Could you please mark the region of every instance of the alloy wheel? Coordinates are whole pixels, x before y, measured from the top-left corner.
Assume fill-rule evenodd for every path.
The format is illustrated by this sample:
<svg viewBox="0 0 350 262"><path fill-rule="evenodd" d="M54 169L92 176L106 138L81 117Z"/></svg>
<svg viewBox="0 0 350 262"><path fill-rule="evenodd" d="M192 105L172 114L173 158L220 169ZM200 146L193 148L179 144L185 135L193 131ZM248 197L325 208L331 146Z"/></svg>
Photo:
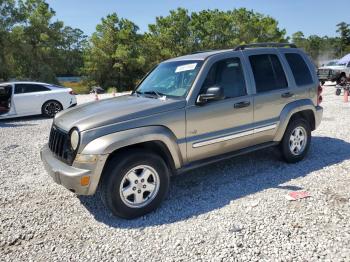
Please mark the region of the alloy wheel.
<svg viewBox="0 0 350 262"><path fill-rule="evenodd" d="M145 206L149 204L156 196L159 190L159 186L160 182L159 176L155 169L150 166L145 165L141 165L131 169L131 170L126 173L122 180L119 191L121 199L126 206L133 208L140 208Z"/></svg>
<svg viewBox="0 0 350 262"><path fill-rule="evenodd" d="M292 132L289 141L289 148L292 154L296 156L302 154L306 147L307 143L307 133L304 127L300 126L297 126Z"/></svg>
<svg viewBox="0 0 350 262"><path fill-rule="evenodd" d="M54 101L50 102L49 102L45 105L44 110L45 114L51 117L55 116L57 113L61 111L61 107L59 103Z"/></svg>

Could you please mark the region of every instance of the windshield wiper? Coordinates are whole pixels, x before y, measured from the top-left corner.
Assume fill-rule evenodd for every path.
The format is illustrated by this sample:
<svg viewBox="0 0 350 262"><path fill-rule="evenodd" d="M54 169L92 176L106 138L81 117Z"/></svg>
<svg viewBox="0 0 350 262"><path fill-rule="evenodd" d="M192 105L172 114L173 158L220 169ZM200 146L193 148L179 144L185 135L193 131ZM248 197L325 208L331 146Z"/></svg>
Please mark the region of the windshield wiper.
<svg viewBox="0 0 350 262"><path fill-rule="evenodd" d="M135 90L137 91L133 92L137 94L138 97L138 95L142 95L143 93L139 91Z"/></svg>
<svg viewBox="0 0 350 262"><path fill-rule="evenodd" d="M158 97L156 98L161 98L166 97L166 95L155 90L151 90L153 91L146 91L142 93L140 92L142 94L151 95L155 95Z"/></svg>

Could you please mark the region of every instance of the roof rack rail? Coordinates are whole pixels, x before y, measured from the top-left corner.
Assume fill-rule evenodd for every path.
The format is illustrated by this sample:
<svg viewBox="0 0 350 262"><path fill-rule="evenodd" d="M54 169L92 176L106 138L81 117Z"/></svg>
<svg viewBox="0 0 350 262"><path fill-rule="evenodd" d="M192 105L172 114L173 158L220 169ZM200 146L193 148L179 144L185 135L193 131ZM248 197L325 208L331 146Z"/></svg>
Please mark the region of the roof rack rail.
<svg viewBox="0 0 350 262"><path fill-rule="evenodd" d="M209 50L201 50L192 52L191 54L197 54L202 53L216 51L212 49L207 49Z"/></svg>
<svg viewBox="0 0 350 262"><path fill-rule="evenodd" d="M268 42L264 43L258 43L246 44L240 45L233 49L235 51L243 50L247 48L265 47L284 47L297 48L297 46L293 43L281 43Z"/></svg>

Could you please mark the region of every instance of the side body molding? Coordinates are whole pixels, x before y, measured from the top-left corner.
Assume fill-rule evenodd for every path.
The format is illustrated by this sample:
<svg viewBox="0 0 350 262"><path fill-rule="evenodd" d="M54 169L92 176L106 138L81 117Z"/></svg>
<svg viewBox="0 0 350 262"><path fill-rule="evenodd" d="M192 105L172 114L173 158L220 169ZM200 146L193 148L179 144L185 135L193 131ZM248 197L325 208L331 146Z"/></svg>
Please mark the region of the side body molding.
<svg viewBox="0 0 350 262"><path fill-rule="evenodd" d="M301 99L303 100L298 100L290 103L285 106L282 111L280 115L280 118L278 128L275 136L274 141L281 141L282 139L290 119L291 118L293 114L306 110L312 110L313 113L316 121L316 113L315 106L312 101L313 100L307 99Z"/></svg>
<svg viewBox="0 0 350 262"><path fill-rule="evenodd" d="M116 150L124 147L141 143L145 142L158 141L162 142L168 149L172 157L174 162L175 168L180 168L183 164L183 159L178 145L176 136L167 128L163 126L149 126L137 128L121 131L103 136L96 139L87 144L81 153L82 154L92 154L101 155L110 154Z"/></svg>

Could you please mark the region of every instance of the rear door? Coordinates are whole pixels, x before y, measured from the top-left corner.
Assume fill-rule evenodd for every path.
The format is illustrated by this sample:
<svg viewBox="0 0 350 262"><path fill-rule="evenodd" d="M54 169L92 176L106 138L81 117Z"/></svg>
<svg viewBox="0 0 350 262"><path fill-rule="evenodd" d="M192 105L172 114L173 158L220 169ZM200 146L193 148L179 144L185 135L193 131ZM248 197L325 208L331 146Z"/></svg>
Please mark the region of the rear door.
<svg viewBox="0 0 350 262"><path fill-rule="evenodd" d="M51 90L43 85L37 84L30 84L24 83L26 84L15 84L14 97L13 97L16 110L16 113L19 115L40 114L42 105L45 101L45 96Z"/></svg>
<svg viewBox="0 0 350 262"><path fill-rule="evenodd" d="M313 75L315 75L316 68L314 66L305 54L297 50L289 49L281 49L280 51L282 55L283 61L286 65L287 72L291 79L289 81L294 95L293 100L307 99L311 97L310 92L312 89L315 90L317 89L319 82L317 78L313 79Z"/></svg>
<svg viewBox="0 0 350 262"><path fill-rule="evenodd" d="M263 50L253 49L244 51L248 65L255 90L254 101L254 124L255 142L257 144L273 140L274 135L277 129L277 125L282 109L289 103L295 100L295 94L293 88L293 84L286 74L287 69L286 65L282 62L281 55L276 49L261 49Z"/></svg>

